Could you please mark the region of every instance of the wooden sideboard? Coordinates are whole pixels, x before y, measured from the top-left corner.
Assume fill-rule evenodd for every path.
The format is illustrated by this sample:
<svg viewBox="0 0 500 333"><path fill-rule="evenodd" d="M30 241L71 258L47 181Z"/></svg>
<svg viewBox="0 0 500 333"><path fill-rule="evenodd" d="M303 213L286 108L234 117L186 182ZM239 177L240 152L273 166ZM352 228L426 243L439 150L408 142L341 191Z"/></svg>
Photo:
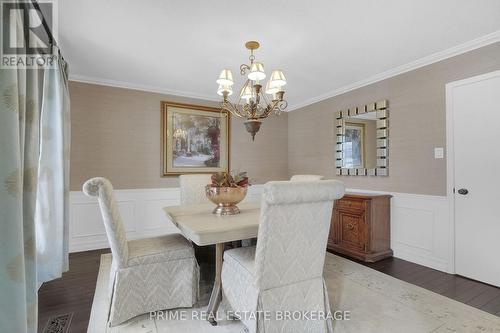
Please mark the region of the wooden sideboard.
<svg viewBox="0 0 500 333"><path fill-rule="evenodd" d="M392 256L393 252L390 248L390 203L391 195L375 195L347 194L342 198L336 201L333 210L329 236L328 241L328 249L366 262L374 262Z"/></svg>

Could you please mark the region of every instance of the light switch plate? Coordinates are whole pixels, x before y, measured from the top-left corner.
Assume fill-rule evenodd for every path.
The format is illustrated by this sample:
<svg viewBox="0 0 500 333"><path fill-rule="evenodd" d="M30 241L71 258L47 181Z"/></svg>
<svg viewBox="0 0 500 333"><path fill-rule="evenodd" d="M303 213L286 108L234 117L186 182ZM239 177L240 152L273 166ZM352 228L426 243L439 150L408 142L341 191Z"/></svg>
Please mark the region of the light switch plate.
<svg viewBox="0 0 500 333"><path fill-rule="evenodd" d="M444 148L442 147L435 147L434 150L434 158L437 159L443 159L444 157Z"/></svg>

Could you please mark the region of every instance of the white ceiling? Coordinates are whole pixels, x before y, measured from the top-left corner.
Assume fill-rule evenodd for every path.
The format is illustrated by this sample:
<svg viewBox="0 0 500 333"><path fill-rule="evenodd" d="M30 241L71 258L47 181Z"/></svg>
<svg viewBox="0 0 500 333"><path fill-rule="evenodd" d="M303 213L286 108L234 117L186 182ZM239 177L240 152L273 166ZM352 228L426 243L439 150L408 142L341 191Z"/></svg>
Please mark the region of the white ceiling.
<svg viewBox="0 0 500 333"><path fill-rule="evenodd" d="M70 79L218 100L215 81L221 69L228 67L239 77L238 67L249 58L243 43L248 40L259 40L262 46L256 53L257 59L265 64L267 73L276 68L283 69L288 81L286 96L292 109L320 100L352 87L405 70L500 39L500 0L369 0L275 1L198 0L184 1L64 0L59 2L59 42L70 67Z"/></svg>

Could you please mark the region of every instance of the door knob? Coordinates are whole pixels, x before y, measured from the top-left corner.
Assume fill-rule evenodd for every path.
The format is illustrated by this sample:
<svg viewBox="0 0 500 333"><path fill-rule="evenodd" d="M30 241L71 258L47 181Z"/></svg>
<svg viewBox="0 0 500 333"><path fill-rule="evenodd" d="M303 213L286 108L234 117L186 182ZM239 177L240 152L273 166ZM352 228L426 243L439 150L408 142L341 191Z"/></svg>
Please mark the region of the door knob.
<svg viewBox="0 0 500 333"><path fill-rule="evenodd" d="M464 188L458 190L459 195L460 194L463 195L467 195L469 191L466 189L462 189Z"/></svg>

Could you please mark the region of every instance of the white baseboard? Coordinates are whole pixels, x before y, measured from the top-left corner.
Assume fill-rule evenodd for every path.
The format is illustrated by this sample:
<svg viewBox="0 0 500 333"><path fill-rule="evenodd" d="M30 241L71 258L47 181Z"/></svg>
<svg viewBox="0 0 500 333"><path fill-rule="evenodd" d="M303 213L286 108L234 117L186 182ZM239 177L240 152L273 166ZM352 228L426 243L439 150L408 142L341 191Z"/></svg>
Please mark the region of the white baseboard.
<svg viewBox="0 0 500 333"><path fill-rule="evenodd" d="M351 192L366 193L381 193L393 195L391 206L391 246L396 257L446 272L451 272L449 248L449 217L447 197L396 193L381 192L353 189L347 189ZM129 239L134 239L178 232L178 230L166 217L161 207L179 205L179 188L166 188L164 189L148 189L118 190L114 191ZM96 199L87 197L81 191L75 191L70 193L70 239L69 244L70 252L84 251L108 247L105 231ZM264 185L252 185L245 201L259 201Z"/></svg>

